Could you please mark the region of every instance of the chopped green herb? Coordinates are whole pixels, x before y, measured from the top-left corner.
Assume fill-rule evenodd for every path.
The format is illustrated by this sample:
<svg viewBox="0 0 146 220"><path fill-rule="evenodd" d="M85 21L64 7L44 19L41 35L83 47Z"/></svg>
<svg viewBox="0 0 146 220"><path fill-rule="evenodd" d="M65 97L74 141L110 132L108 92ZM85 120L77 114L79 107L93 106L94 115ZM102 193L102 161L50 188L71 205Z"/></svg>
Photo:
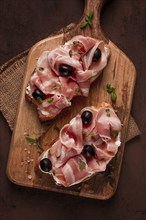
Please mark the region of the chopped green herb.
<svg viewBox="0 0 146 220"><path fill-rule="evenodd" d="M61 85L54 84L52 88L55 90L57 89L61 89Z"/></svg>
<svg viewBox="0 0 146 220"><path fill-rule="evenodd" d="M80 26L81 29L85 29L87 27L88 23L85 21L83 21Z"/></svg>
<svg viewBox="0 0 146 220"><path fill-rule="evenodd" d="M71 50L69 50L69 56L72 57L73 53L73 51Z"/></svg>
<svg viewBox="0 0 146 220"><path fill-rule="evenodd" d="M26 136L28 137L25 137L26 139L29 143L37 145L40 150L43 151L44 151L44 150L41 145L40 142L40 137L34 139L30 137Z"/></svg>
<svg viewBox="0 0 146 220"><path fill-rule="evenodd" d="M80 163L79 168L80 166L80 170L86 169L85 168L86 163L85 162L81 160Z"/></svg>
<svg viewBox="0 0 146 220"><path fill-rule="evenodd" d="M53 101L53 98L48 98L47 102L50 103Z"/></svg>
<svg viewBox="0 0 146 220"><path fill-rule="evenodd" d="M76 95L80 93L81 91L79 87L77 89L76 87L75 93Z"/></svg>
<svg viewBox="0 0 146 220"><path fill-rule="evenodd" d="M42 102L44 101L40 98L42 97L37 97L37 102L40 104L44 103Z"/></svg>
<svg viewBox="0 0 146 220"><path fill-rule="evenodd" d="M113 87L109 84L107 84L106 89L107 87L107 92L110 93L114 92L115 88Z"/></svg>
<svg viewBox="0 0 146 220"><path fill-rule="evenodd" d="M85 17L85 21L87 21L87 23L90 19L90 18L87 14Z"/></svg>
<svg viewBox="0 0 146 220"><path fill-rule="evenodd" d="M115 92L112 92L111 94L111 98L112 102L116 102L117 98L117 96Z"/></svg>
<svg viewBox="0 0 146 220"><path fill-rule="evenodd" d="M73 45L75 48L78 44L78 41L73 41Z"/></svg>
<svg viewBox="0 0 146 220"><path fill-rule="evenodd" d="M88 23L91 28L93 27L93 23L91 19L90 20L89 18Z"/></svg>
<svg viewBox="0 0 146 220"><path fill-rule="evenodd" d="M57 85L53 85L53 88L54 90L57 89Z"/></svg>

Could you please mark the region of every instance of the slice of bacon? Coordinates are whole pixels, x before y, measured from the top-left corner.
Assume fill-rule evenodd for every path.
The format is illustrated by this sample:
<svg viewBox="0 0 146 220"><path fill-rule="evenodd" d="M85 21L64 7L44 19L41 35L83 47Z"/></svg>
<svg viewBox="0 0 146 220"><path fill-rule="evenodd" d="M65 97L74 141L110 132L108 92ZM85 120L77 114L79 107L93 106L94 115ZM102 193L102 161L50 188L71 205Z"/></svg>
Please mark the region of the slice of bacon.
<svg viewBox="0 0 146 220"><path fill-rule="evenodd" d="M56 183L62 185L66 187L79 183L88 178L96 173L100 172L105 171L107 165L110 161L116 154L121 143L120 140L121 123L118 117L115 113L113 109L110 105L103 103L100 108L91 107L87 107L81 110L79 114L71 120L69 124L64 125L59 134L59 139L42 154L39 160L43 158L47 158L51 161L52 165L52 170L48 174L53 174L54 179ZM84 125L81 117L82 113L87 110L92 112L92 119L89 125ZM83 150L85 145L92 145L94 148L95 154L92 158L88 158L84 155Z"/></svg>

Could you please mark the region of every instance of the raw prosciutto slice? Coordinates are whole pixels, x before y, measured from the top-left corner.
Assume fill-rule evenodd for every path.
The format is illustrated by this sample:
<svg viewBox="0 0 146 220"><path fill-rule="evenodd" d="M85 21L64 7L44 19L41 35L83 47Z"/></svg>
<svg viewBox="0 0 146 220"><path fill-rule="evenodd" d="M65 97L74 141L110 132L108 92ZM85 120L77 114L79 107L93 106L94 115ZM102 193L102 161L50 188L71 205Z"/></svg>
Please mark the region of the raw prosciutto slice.
<svg viewBox="0 0 146 220"><path fill-rule="evenodd" d="M29 81L26 91L26 97L30 96L29 97L29 101L31 101L36 105L39 112L45 117L50 119L54 117L65 108L71 105L71 100L76 96L88 96L90 88L91 83L96 79L107 64L108 59L109 55L109 49L105 42L92 38L79 35L74 37L63 45L59 45L59 46L50 51L44 51L39 58L36 64L36 67ZM93 61L94 54L97 48L101 51L101 55L97 61ZM33 95L37 90L43 92L45 98L40 100L41 96L37 94ZM59 103L64 102L56 106L56 99L60 99ZM48 101L48 97L53 97L51 104ZM52 110L54 107L54 116ZM49 103L47 106L47 102Z"/></svg>
<svg viewBox="0 0 146 220"><path fill-rule="evenodd" d="M111 106L103 102L99 108L91 107L87 107L81 110L79 114L71 120L69 124L64 125L59 134L59 139L43 153L39 159L39 168L41 172L52 175L54 179L57 184L62 185L66 187L79 183L87 179L96 173L100 172L105 171L107 165L110 161L116 154L121 143L120 140L121 123L118 117ZM48 173L40 166L41 162L46 158L51 164L51 168ZM85 125L83 115L85 113L90 113L91 117L90 121Z"/></svg>

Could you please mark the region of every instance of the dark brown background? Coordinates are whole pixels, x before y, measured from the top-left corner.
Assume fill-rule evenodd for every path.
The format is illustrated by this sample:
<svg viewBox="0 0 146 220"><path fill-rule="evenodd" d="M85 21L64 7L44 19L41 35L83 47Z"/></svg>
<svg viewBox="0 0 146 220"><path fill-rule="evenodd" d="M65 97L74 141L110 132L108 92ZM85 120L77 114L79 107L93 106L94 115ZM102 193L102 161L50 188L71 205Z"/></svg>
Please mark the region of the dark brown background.
<svg viewBox="0 0 146 220"><path fill-rule="evenodd" d="M110 0L104 7L101 16L101 22L103 30L110 39L127 54L134 63L137 70L137 78L132 107L132 113L143 135L130 141L126 145L122 168L118 189L114 197L108 201L100 201L62 194L20 187L14 185L7 179L6 172L6 167L11 137L12 134L4 118L0 114L0 219L3 220L46 220L76 220L88 219L93 220L146 220L146 0ZM82 15L84 4L84 0L0 0L0 65L17 54L30 47L36 42L46 37L53 32L58 30L63 27L72 22L77 22Z"/></svg>

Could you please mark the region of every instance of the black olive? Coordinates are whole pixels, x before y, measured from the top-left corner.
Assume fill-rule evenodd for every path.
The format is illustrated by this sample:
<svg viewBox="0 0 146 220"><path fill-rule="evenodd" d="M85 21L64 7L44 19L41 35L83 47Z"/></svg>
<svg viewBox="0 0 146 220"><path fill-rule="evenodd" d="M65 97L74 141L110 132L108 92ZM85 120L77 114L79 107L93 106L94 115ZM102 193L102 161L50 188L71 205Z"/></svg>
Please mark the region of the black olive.
<svg viewBox="0 0 146 220"><path fill-rule="evenodd" d="M59 67L59 72L61 76L68 77L72 75L73 73L73 68L71 66L64 64Z"/></svg>
<svg viewBox="0 0 146 220"><path fill-rule="evenodd" d="M49 172L52 168L52 164L51 161L47 158L45 158L40 161L40 165L41 169L45 172Z"/></svg>
<svg viewBox="0 0 146 220"><path fill-rule="evenodd" d="M84 111L81 116L82 120L82 123L85 125L87 125L91 122L92 118L92 112L88 111Z"/></svg>
<svg viewBox="0 0 146 220"><path fill-rule="evenodd" d="M97 48L94 53L92 60L94 62L96 62L100 59L101 55L101 50L98 48Z"/></svg>
<svg viewBox="0 0 146 220"><path fill-rule="evenodd" d="M33 98L37 100L39 96L43 101L46 97L46 96L41 90L37 89L35 89L32 94Z"/></svg>
<svg viewBox="0 0 146 220"><path fill-rule="evenodd" d="M91 158L95 156L95 151L93 145L85 145L82 152L85 157L87 158Z"/></svg>

